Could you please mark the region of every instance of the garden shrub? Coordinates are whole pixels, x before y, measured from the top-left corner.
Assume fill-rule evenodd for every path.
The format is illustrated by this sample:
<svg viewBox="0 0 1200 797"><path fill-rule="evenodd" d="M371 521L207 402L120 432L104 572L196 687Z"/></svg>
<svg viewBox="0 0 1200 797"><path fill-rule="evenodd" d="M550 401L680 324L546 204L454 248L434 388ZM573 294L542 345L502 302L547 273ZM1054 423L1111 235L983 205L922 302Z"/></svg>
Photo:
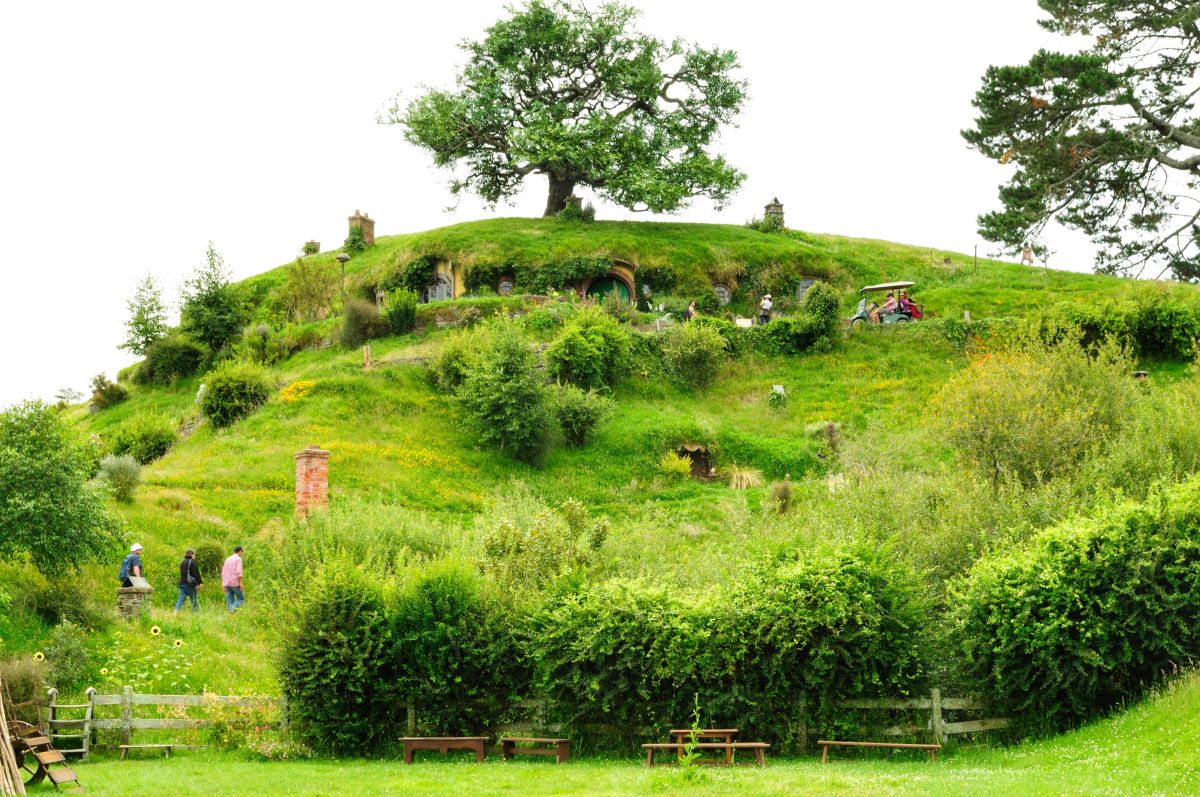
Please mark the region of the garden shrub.
<svg viewBox="0 0 1200 797"><path fill-rule="evenodd" d="M205 388L199 400L201 412L218 428L223 428L250 414L268 400L271 390L266 371L259 366L247 363L231 362L210 373L205 383Z"/></svg>
<svg viewBox="0 0 1200 797"><path fill-rule="evenodd" d="M548 373L561 384L573 385L582 390L592 390L605 386L605 354L602 349L606 344L602 338L596 340L601 349L579 327L569 327L549 345L545 353Z"/></svg>
<svg viewBox="0 0 1200 797"><path fill-rule="evenodd" d="M135 373L133 379L137 384L163 386L168 385L179 379L190 377L199 372L207 356L207 348L183 336L169 336L160 339L151 344L146 352L145 358Z"/></svg>
<svg viewBox="0 0 1200 797"><path fill-rule="evenodd" d="M103 610L95 606L76 580L68 576L51 578L39 584L28 592L28 597L33 613L48 626L56 626L67 622L79 627L93 629L102 628L107 625L111 610L106 605Z"/></svg>
<svg viewBox="0 0 1200 797"><path fill-rule="evenodd" d="M346 304L340 335L340 344L347 348L356 348L375 338L385 337L391 333L391 327L387 319L383 317L374 303L361 300L351 300Z"/></svg>
<svg viewBox="0 0 1200 797"><path fill-rule="evenodd" d="M43 651L48 665L48 683L62 691L68 690L83 681L90 671L89 654L85 639L85 630L69 620L64 619L51 630Z"/></svg>
<svg viewBox="0 0 1200 797"><path fill-rule="evenodd" d="M163 456L176 441L177 435L174 425L164 416L143 413L135 416L119 428L111 439L110 450L113 455L130 455L139 463L145 465Z"/></svg>
<svg viewBox="0 0 1200 797"><path fill-rule="evenodd" d="M665 337L662 348L666 359L677 377L693 389L704 390L715 380L721 366L727 358L727 344L720 334L711 328L699 325L686 324L672 328Z"/></svg>
<svg viewBox="0 0 1200 797"><path fill-rule="evenodd" d="M1141 504L1110 505L1089 518L1068 520L1037 535L1024 547L1002 549L978 561L952 594L954 637L960 641L963 669L996 706L1037 730L1060 729L1099 715L1117 705L1140 696L1165 673L1181 663L1200 659L1200 480L1195 480L1158 492Z"/></svg>
<svg viewBox="0 0 1200 797"><path fill-rule="evenodd" d="M247 327L244 331L237 353L244 358L265 365L275 364L285 359L290 353L287 342L280 336L273 333L272 329L265 322Z"/></svg>
<svg viewBox="0 0 1200 797"><path fill-rule="evenodd" d="M431 379L437 387L448 393L455 394L463 384L470 373L478 368L480 352L487 338L486 330L480 331L462 331L454 333L444 340L429 364Z"/></svg>
<svg viewBox="0 0 1200 797"><path fill-rule="evenodd" d="M90 399L89 408L94 412L104 410L128 399L128 391L121 383L109 381L104 374L98 374L93 379L91 385L93 392Z"/></svg>
<svg viewBox="0 0 1200 797"><path fill-rule="evenodd" d="M1200 302L1183 300L1164 291L1145 291L1132 300L1078 304L1059 304L1047 312L1041 320L1041 331L1045 341L1056 342L1064 338L1078 338L1086 348L1111 339L1140 357L1164 360L1191 360L1196 341L1200 339Z"/></svg>
<svg viewBox="0 0 1200 797"><path fill-rule="evenodd" d="M838 716L837 702L848 698L907 692L919 674L920 624L923 614L910 572L868 552L814 550L759 564L741 584L716 595L711 589L694 595L672 585L620 580L585 587L546 604L531 617L529 651L536 668L536 683L551 699L558 717L579 733L587 723L611 723L631 728L669 726L690 715L695 697L711 723L735 722L745 736L789 748L800 723L821 728Z"/></svg>
<svg viewBox="0 0 1200 797"><path fill-rule="evenodd" d="M691 459L687 456L673 451L663 452L658 461L658 471L672 480L680 480L689 476L691 471Z"/></svg>
<svg viewBox="0 0 1200 797"><path fill-rule="evenodd" d="M1130 377L1134 365L1126 352L1107 342L1090 351L1074 340L1066 339L1052 346L1030 339L1010 350L984 354L968 368L953 375L934 400L946 440L968 462L996 484L1006 472L1028 486L1075 470L1094 453L1102 450L1127 422L1138 395L1138 387Z"/></svg>
<svg viewBox="0 0 1200 797"><path fill-rule="evenodd" d="M223 563L228 554L222 546L214 543L201 543L195 547L195 559L202 578L207 580L214 584L219 580Z"/></svg>
<svg viewBox="0 0 1200 797"><path fill-rule="evenodd" d="M314 321L326 316L338 286L338 274L333 263L325 259L309 258L299 258L287 268L283 284L277 290L276 297L290 320L303 323Z"/></svg>
<svg viewBox="0 0 1200 797"><path fill-rule="evenodd" d="M348 235L343 244L344 251L348 253L360 253L364 251L368 248L361 225L354 225L348 230Z"/></svg>
<svg viewBox="0 0 1200 797"><path fill-rule="evenodd" d="M468 372L458 391L458 397L478 439L522 460L531 461L538 458L543 450L550 413L547 391L537 367L537 360L513 321L505 319L491 326L479 356L479 364Z"/></svg>
<svg viewBox="0 0 1200 797"><path fill-rule="evenodd" d="M612 400L592 390L584 390L572 385L560 385L555 395L554 412L565 439L570 445L579 446L585 445L589 436L598 424L611 414L614 404Z"/></svg>
<svg viewBox="0 0 1200 797"><path fill-rule="evenodd" d="M317 750L338 755L361 755L395 745L397 719L402 699L393 654L394 648L384 589L353 561L329 562L306 585L297 619L286 634L281 655L280 678L293 728L300 740Z"/></svg>
<svg viewBox="0 0 1200 797"><path fill-rule="evenodd" d="M482 528L483 552L481 563L483 570L499 582L509 595L530 594L535 595L551 581L587 567L592 561L593 552L602 546L608 532L608 518L592 519L583 504L575 499L569 499L556 508L551 508L522 485L518 484L477 520L477 527Z"/></svg>
<svg viewBox="0 0 1200 797"><path fill-rule="evenodd" d="M392 648L391 661L396 671L392 685L398 695L418 703L418 732L438 735L477 735L503 719L504 711L527 689L528 677L516 648L511 615L485 589L484 584L469 565L451 560L441 560L424 566L412 574L407 583L398 590L391 619Z"/></svg>
<svg viewBox="0 0 1200 797"><path fill-rule="evenodd" d="M391 293L388 298L386 312L387 319L393 335L401 335L412 331L415 327L417 307L419 303L419 295L411 289L399 288Z"/></svg>
<svg viewBox="0 0 1200 797"><path fill-rule="evenodd" d="M824 334L827 338L832 339L838 334L841 324L840 304L841 300L840 296L836 289L824 282L818 281L811 285L805 293L801 303L801 312L813 319L816 327L823 330Z"/></svg>
<svg viewBox="0 0 1200 797"><path fill-rule="evenodd" d="M128 455L115 456L110 454L100 460L99 478L109 486L116 500L126 503L131 501L141 479L140 474L141 468L136 459Z"/></svg>

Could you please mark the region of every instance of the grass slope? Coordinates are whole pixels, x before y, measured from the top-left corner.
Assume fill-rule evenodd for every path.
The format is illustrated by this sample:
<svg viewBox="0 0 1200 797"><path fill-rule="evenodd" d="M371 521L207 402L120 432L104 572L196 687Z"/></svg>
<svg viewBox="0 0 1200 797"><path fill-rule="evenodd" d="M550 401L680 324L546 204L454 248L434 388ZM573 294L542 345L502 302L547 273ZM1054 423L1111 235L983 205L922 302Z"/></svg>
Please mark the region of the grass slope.
<svg viewBox="0 0 1200 797"><path fill-rule="evenodd" d="M434 796L470 794L621 795L680 793L703 795L858 795L880 797L953 794L968 797L1027 795L1074 797L1116 795L1179 797L1200 794L1200 770L1196 763L1194 740L1200 732L1200 679L1194 673L1168 687L1164 692L1116 717L1058 737L1005 749L969 748L948 751L933 765L912 754L877 754L864 758L836 751L827 765L812 759L769 760L768 768L705 769L695 781L685 781L674 767L647 770L636 760L579 759L562 766L527 760L504 762L493 756L483 765L426 754L410 767L398 761L249 762L233 755L180 754L175 758L120 763L113 756L80 765L77 770L92 795L155 794L167 782L178 797L233 791L309 797L385 793ZM50 793L48 785L30 794Z"/></svg>

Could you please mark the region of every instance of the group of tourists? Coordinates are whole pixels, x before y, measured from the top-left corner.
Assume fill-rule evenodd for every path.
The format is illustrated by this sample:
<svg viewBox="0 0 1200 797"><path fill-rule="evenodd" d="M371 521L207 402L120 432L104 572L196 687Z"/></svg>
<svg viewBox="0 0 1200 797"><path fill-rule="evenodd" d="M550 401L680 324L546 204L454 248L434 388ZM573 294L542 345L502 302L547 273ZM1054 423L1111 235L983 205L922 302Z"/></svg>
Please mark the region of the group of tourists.
<svg viewBox="0 0 1200 797"><path fill-rule="evenodd" d="M758 322L761 325L768 323L771 317L771 312L773 305L773 300L771 294L764 294L760 300ZM696 300L691 300L685 312L685 322L690 322L696 318L698 313Z"/></svg>
<svg viewBox="0 0 1200 797"><path fill-rule="evenodd" d="M238 544L224 561L221 570L221 580L224 590L227 611L232 614L244 604L243 564L242 560L243 548ZM193 611L198 611L198 590L204 583L193 549L188 548L179 566L178 596L174 609L177 613L190 599ZM144 578L144 566L141 556L144 547L139 543L134 543L122 563L119 574L122 587L135 586L130 578Z"/></svg>
<svg viewBox="0 0 1200 797"><path fill-rule="evenodd" d="M891 291L887 293L885 303L881 305L871 304L867 311L872 321L878 323L883 315L898 312L906 313L916 320L922 318L922 312L917 304L911 301L907 290L902 290L897 294Z"/></svg>

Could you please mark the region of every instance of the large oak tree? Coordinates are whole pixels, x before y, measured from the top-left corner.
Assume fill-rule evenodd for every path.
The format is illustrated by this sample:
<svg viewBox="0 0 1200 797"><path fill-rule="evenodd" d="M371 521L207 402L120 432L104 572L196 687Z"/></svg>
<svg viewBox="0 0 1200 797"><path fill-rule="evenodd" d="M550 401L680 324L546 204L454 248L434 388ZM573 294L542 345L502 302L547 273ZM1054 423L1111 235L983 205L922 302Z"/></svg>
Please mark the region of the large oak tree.
<svg viewBox="0 0 1200 797"><path fill-rule="evenodd" d="M685 206L692 197L706 195L723 206L745 176L709 149L721 127L733 121L745 101L746 83L732 76L739 63L735 52L662 41L635 30L636 9L611 2L594 11L562 0L533 0L490 27L482 40L460 44L468 57L453 91L430 90L403 106L396 101L381 121L402 125L407 140L432 152L436 165L456 170L451 192L473 191L492 204L513 197L528 174L546 174L550 184L545 216L560 212L577 185L587 185L611 201L634 210L669 212Z"/></svg>
<svg viewBox="0 0 1200 797"><path fill-rule="evenodd" d="M1200 120L1195 109L1200 61L1200 3L1184 0L1039 0L1039 6L1051 16L1039 23L1048 30L1086 43L1072 53L1040 51L1024 66L990 66L974 102L980 113L975 126L962 134L980 153L1010 165L1015 171L999 191L1003 209L980 216L980 234L1013 250L1039 235L1051 220L1085 232L1098 247L1096 269L1109 273L1173 275L1186 280L1200 279L1200 196Z"/></svg>

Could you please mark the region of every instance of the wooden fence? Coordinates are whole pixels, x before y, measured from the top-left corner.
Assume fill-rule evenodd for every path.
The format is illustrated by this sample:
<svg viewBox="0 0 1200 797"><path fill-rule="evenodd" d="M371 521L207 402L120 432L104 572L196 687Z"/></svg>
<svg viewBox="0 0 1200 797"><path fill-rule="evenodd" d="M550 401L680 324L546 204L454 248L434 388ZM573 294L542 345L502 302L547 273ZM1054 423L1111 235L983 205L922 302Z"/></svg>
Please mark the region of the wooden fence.
<svg viewBox="0 0 1200 797"><path fill-rule="evenodd" d="M136 693L127 685L120 694L98 694L93 687L86 691L86 704L58 704L56 689L49 689L47 729L59 748L60 741L78 738L80 746L67 748L67 752L77 752L85 759L94 742L95 731L108 730L119 731L122 744L129 744L133 732L139 730L194 730L211 726L214 721L207 717L135 717L138 706L178 707L185 712L187 708L259 708L279 706L280 719L274 727L287 727L286 705L282 699L268 696L243 697L210 694L196 695L164 695ZM96 710L106 708L119 708L119 716L100 716ZM74 713L80 716L64 716L64 713Z"/></svg>
<svg viewBox="0 0 1200 797"><path fill-rule="evenodd" d="M978 701L966 698L943 698L939 689L931 689L930 698L890 699L872 699L843 701L840 705L845 708L871 710L919 710L931 712L930 724L925 727L913 725L892 726L881 731L886 735L915 735L926 731L931 732L938 743L944 743L949 736L1001 729L1009 726L1009 718L990 718L953 722L946 722L943 717L944 711L968 711L979 712L986 711L987 707Z"/></svg>

